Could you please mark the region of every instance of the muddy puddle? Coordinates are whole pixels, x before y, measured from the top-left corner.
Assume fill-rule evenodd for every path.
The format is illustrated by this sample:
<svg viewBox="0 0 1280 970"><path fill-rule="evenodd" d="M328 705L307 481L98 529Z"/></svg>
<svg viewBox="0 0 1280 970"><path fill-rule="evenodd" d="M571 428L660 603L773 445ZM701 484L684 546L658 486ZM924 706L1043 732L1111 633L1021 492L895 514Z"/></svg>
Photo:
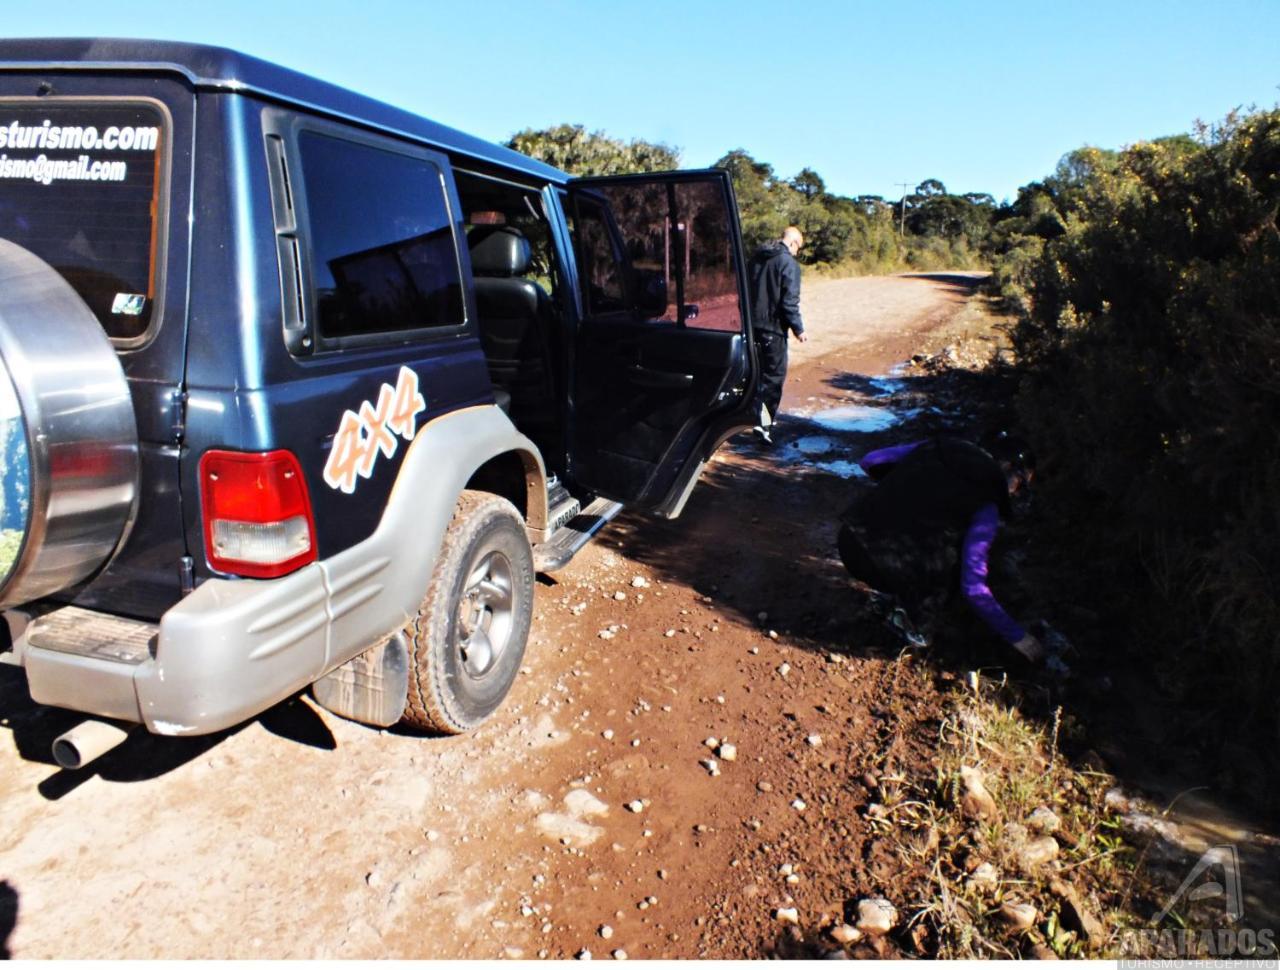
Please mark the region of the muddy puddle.
<svg viewBox="0 0 1280 970"><path fill-rule="evenodd" d="M858 436L885 431L917 416L920 408L894 406L891 400L907 392L907 382L894 375L900 368L894 368L889 374L866 378L866 391L859 396L869 398L872 403L857 402L819 409L811 405L788 410L787 415L809 426L801 436L782 445L776 453L784 464L799 466L846 479L867 478L857 461L869 448Z"/></svg>

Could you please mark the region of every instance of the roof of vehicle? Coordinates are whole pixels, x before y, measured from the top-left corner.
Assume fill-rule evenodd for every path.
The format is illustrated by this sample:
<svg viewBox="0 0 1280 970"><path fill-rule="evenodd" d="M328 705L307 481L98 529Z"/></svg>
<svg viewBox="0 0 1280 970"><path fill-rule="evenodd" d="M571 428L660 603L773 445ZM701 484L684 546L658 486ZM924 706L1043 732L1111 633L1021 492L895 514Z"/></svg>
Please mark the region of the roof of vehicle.
<svg viewBox="0 0 1280 970"><path fill-rule="evenodd" d="M540 180L562 183L569 178L564 172L512 150L456 130L350 90L239 52L218 47L180 42L108 38L51 38L43 39L0 39L0 70L109 68L115 70L164 70L183 74L196 88L249 93L408 136L449 151L528 174Z"/></svg>

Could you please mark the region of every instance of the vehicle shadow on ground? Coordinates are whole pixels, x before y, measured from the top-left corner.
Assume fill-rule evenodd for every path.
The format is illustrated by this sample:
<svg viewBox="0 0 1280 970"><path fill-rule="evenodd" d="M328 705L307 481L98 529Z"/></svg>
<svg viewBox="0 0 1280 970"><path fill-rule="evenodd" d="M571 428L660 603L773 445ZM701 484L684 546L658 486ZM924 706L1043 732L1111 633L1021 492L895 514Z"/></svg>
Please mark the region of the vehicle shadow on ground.
<svg viewBox="0 0 1280 970"><path fill-rule="evenodd" d="M59 769L52 753L53 742L60 735L88 719L81 713L37 704L29 696L24 672L16 667L0 666L0 727L10 730L19 756L26 761L58 769L36 785L38 792L51 802L63 798L96 776L106 781L126 783L147 781L163 776L207 754L221 742L247 728L253 721L209 735L177 738L154 735L139 726L122 744L78 769ZM336 740L317 712L297 695L271 708L255 719L266 731L288 740L325 750L336 749Z"/></svg>
<svg viewBox="0 0 1280 970"><path fill-rule="evenodd" d="M844 372L827 379L832 388L845 392L845 400L819 413L785 412L775 429L773 446L765 448L748 435L735 438L710 465L679 520L668 523L628 512L609 535L627 556L656 570L672 581L687 584L719 609L766 633L772 629L799 646L816 651L879 654L902 646L863 615L862 603L838 557L835 544L839 515L869 484L856 468L857 458L875 448L943 433L981 436L994 419L962 406L963 402L999 400L1011 393L1000 376L953 372L943 375L878 378Z"/></svg>

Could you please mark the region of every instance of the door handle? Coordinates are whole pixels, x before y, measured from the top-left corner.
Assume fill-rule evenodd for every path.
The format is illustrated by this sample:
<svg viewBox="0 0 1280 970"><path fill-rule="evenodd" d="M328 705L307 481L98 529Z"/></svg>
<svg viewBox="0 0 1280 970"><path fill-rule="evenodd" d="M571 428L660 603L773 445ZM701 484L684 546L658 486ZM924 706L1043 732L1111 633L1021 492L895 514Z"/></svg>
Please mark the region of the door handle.
<svg viewBox="0 0 1280 970"><path fill-rule="evenodd" d="M634 364L629 367L628 374L632 383L649 388L672 389L680 389L692 387L694 380L694 375L668 371L651 369L639 364Z"/></svg>

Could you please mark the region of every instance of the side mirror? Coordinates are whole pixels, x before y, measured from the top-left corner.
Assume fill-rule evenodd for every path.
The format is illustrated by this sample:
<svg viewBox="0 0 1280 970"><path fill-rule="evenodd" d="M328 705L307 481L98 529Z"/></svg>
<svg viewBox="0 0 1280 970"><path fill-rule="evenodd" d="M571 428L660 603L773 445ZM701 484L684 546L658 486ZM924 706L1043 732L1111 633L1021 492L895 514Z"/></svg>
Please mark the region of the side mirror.
<svg viewBox="0 0 1280 970"><path fill-rule="evenodd" d="M668 288L666 278L660 271L636 269L633 276L634 288L634 308L639 315L649 319L656 319L665 316L668 306Z"/></svg>

